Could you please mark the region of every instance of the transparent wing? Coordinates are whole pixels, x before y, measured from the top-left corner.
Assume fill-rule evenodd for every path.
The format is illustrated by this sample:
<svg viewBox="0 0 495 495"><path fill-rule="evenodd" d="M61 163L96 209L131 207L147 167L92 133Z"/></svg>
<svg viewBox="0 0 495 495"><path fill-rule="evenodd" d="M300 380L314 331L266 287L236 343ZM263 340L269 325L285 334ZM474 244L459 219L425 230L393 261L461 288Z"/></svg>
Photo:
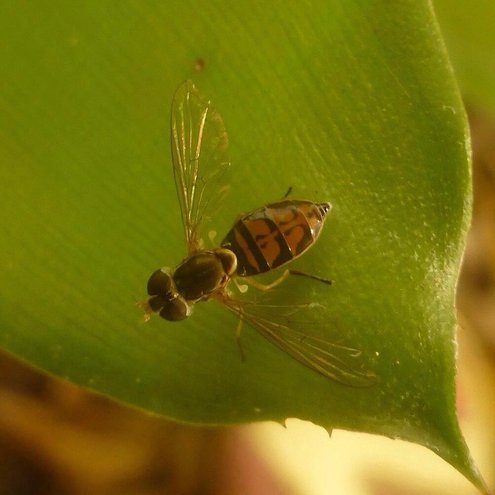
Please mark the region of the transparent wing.
<svg viewBox="0 0 495 495"><path fill-rule="evenodd" d="M348 386L359 387L371 386L376 380L376 376L370 371L366 369L361 351L347 345L340 339L332 341L316 335L321 324L317 323L315 312L320 311L324 308L318 303L282 305L240 301L229 297L222 301L226 306L240 318L258 331L266 339L302 364L328 378Z"/></svg>
<svg viewBox="0 0 495 495"><path fill-rule="evenodd" d="M230 164L228 157L228 137L222 118L209 101L200 94L192 82L188 80L181 84L174 95L171 112L171 144L174 175L187 245L188 255L200 248L201 239L204 233L204 227L228 190L228 171Z"/></svg>

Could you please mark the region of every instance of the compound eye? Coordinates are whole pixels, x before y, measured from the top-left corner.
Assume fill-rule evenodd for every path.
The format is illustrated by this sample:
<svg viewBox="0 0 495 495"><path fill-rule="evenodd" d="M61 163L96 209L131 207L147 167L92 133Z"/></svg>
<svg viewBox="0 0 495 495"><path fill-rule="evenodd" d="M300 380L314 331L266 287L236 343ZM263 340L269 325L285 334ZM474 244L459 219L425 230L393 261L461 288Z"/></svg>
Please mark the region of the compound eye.
<svg viewBox="0 0 495 495"><path fill-rule="evenodd" d="M154 295L149 298L148 303L149 308L154 312L157 312L161 310L167 302L167 298L161 295Z"/></svg>
<svg viewBox="0 0 495 495"><path fill-rule="evenodd" d="M161 317L167 320L172 321L179 321L184 319L190 315L191 311L189 306L183 298L180 296L170 301L167 301L159 313Z"/></svg>
<svg viewBox="0 0 495 495"><path fill-rule="evenodd" d="M159 269L154 272L150 277L147 284L147 291L150 296L155 295L164 295L170 292L172 285L172 279L170 275Z"/></svg>

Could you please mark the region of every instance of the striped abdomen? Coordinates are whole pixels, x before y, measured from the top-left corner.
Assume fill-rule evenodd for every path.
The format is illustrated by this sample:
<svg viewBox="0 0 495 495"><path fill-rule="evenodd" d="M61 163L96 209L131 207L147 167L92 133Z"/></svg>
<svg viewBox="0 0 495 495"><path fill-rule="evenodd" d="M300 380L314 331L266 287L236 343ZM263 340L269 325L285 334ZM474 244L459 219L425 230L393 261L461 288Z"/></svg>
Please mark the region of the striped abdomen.
<svg viewBox="0 0 495 495"><path fill-rule="evenodd" d="M253 211L241 217L235 224L223 240L221 245L233 251L237 258L237 275L242 276L256 275L277 268L301 255L314 244L318 237L327 214L331 208L330 203L315 203L303 200L285 200L277 203L270 204Z"/></svg>

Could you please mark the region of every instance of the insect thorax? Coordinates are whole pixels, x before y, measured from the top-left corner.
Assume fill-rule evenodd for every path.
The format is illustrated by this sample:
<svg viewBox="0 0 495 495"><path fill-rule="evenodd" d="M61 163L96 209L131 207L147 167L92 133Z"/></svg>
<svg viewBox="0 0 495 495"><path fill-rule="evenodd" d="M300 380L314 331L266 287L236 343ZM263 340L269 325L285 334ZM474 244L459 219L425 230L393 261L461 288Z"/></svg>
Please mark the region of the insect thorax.
<svg viewBox="0 0 495 495"><path fill-rule="evenodd" d="M173 277L177 290L187 301L196 301L207 298L211 294L224 286L235 272L237 263L236 258L233 252L227 249L215 249L213 250L201 251L190 256L181 263L174 272Z"/></svg>

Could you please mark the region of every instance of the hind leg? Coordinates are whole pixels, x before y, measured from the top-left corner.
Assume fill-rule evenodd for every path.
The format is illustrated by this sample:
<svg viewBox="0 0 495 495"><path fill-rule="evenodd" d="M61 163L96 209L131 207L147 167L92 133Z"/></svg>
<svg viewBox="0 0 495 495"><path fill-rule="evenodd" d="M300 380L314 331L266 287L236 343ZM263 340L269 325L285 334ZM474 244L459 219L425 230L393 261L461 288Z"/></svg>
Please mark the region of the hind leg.
<svg viewBox="0 0 495 495"><path fill-rule="evenodd" d="M243 277L243 279L247 284L252 286L260 290L265 291L269 290L277 286L283 282L291 275L303 276L326 284L331 286L332 281L321 277L297 270L290 269L286 269L282 275L272 282L268 284L264 284L253 279L249 277Z"/></svg>

